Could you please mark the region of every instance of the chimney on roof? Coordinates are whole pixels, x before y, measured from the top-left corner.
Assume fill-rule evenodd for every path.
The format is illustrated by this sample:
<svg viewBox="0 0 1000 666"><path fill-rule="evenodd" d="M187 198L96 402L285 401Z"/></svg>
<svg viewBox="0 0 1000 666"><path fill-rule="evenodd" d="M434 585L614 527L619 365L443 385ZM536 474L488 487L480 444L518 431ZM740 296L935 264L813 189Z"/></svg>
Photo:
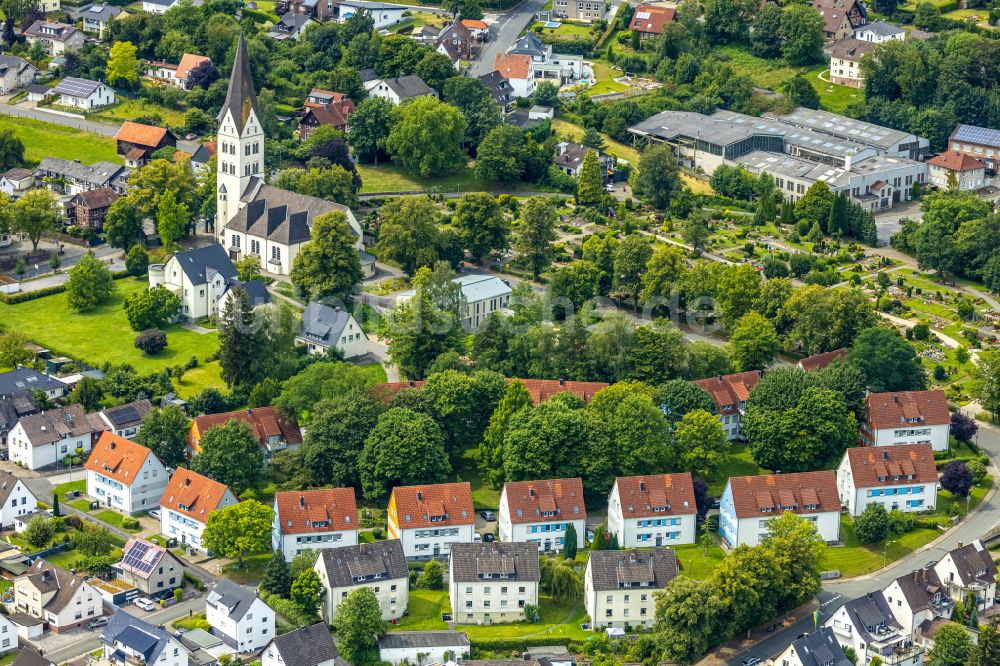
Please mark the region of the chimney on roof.
<svg viewBox="0 0 1000 666"><path fill-rule="evenodd" d="M300 495L300 507L304 508L304 495Z"/></svg>
<svg viewBox="0 0 1000 666"><path fill-rule="evenodd" d="M888 460L888 452L887 450L883 450L882 452L882 456L883 460Z"/></svg>
<svg viewBox="0 0 1000 666"><path fill-rule="evenodd" d="M191 481L190 477L185 477L184 481L184 485L186 486L190 486Z"/></svg>
<svg viewBox="0 0 1000 666"><path fill-rule="evenodd" d="M960 548L964 547L963 546L963 541L958 541L957 543L957 547Z"/></svg>
<svg viewBox="0 0 1000 666"><path fill-rule="evenodd" d="M530 488L529 491L529 496L531 497L535 497L535 490L534 488Z"/></svg>
<svg viewBox="0 0 1000 666"><path fill-rule="evenodd" d="M359 543L359 552L361 555L365 555L367 550L367 546L365 543L361 543L360 545Z"/></svg>
<svg viewBox="0 0 1000 666"><path fill-rule="evenodd" d="M717 377L718 381L720 381L720 383L723 379L723 375L721 374L720 373Z"/></svg>
<svg viewBox="0 0 1000 666"><path fill-rule="evenodd" d="M110 447L112 450L116 448L116 443L113 439L110 443Z"/></svg>
<svg viewBox="0 0 1000 666"><path fill-rule="evenodd" d="M565 385L565 380L564 378L560 378L559 381L559 385L561 386Z"/></svg>
<svg viewBox="0 0 1000 666"><path fill-rule="evenodd" d="M415 382L413 380L409 380L408 382L408 386L411 388L413 388L415 386Z"/></svg>
<svg viewBox="0 0 1000 666"><path fill-rule="evenodd" d="M646 490L645 483L644 481L640 481L639 487L640 491L644 492Z"/></svg>
<svg viewBox="0 0 1000 666"><path fill-rule="evenodd" d="M422 501L423 499L422 491L418 490L417 493L417 499L418 501Z"/></svg>

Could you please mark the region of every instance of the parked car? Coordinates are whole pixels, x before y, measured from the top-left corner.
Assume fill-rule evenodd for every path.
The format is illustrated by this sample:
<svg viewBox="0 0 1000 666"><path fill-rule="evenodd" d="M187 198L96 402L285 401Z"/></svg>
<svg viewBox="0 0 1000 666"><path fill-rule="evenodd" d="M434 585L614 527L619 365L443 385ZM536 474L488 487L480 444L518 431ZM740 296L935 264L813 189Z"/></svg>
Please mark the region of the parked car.
<svg viewBox="0 0 1000 666"><path fill-rule="evenodd" d="M761 663L761 659L757 657L753 656L749 656L742 660L742 666L755 666Z"/></svg>
<svg viewBox="0 0 1000 666"><path fill-rule="evenodd" d="M109 621L108 617L102 615L91 620L87 625L88 629L93 629L106 626Z"/></svg>
<svg viewBox="0 0 1000 666"><path fill-rule="evenodd" d="M614 184L609 183L605 185L605 191L609 193L613 193L615 190Z"/></svg>
<svg viewBox="0 0 1000 666"><path fill-rule="evenodd" d="M480 516L485 520L489 522L496 521L496 517L494 511L484 510L480 512Z"/></svg>
<svg viewBox="0 0 1000 666"><path fill-rule="evenodd" d="M479 534L478 533L474 535L474 542L481 542L483 541L483 537Z"/></svg>
<svg viewBox="0 0 1000 666"><path fill-rule="evenodd" d="M133 603L137 607L148 612L154 610L157 606L148 598L140 597L135 599Z"/></svg>
<svg viewBox="0 0 1000 666"><path fill-rule="evenodd" d="M161 514L160 513L159 509L153 509L148 512L148 516L152 518L159 519Z"/></svg>
<svg viewBox="0 0 1000 666"><path fill-rule="evenodd" d="M496 537L492 534L488 533L483 535L483 541L487 543L491 543L496 541Z"/></svg>

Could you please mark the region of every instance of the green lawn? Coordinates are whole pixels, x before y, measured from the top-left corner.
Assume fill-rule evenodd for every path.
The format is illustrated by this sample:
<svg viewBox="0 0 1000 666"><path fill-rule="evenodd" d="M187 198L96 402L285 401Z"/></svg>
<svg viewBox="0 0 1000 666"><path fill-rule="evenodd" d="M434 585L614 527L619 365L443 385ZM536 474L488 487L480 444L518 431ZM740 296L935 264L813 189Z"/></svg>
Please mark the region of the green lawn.
<svg viewBox="0 0 1000 666"><path fill-rule="evenodd" d="M420 191L453 192L501 190L545 191L549 188L529 183L496 183L476 178L472 169L467 168L455 174L436 178L425 178L411 175L403 169L392 164L370 165L358 164L357 168L363 182L360 193Z"/></svg>
<svg viewBox="0 0 1000 666"><path fill-rule="evenodd" d="M484 481L478 471L478 462L479 448L469 448L463 454L461 465L458 470L458 481L470 481L473 502L476 509L496 509L499 505L500 491Z"/></svg>
<svg viewBox="0 0 1000 666"><path fill-rule="evenodd" d="M221 368L217 360L210 363L202 363L198 366L186 372L180 380L174 380L174 385L179 396L184 399L188 399L206 388L213 387L221 389L225 388L225 383L220 376Z"/></svg>
<svg viewBox="0 0 1000 666"><path fill-rule="evenodd" d="M840 535L842 546L827 547L822 562L822 570L839 570L842 577L851 577L867 574L882 568L883 562L890 563L919 549L940 535L941 531L933 529L916 529L899 537L891 538L883 561L883 545L860 545L854 531L853 523L847 515L841 515Z"/></svg>
<svg viewBox="0 0 1000 666"><path fill-rule="evenodd" d="M566 638L574 640L585 640L593 635L589 632L581 629L580 625L586 612L582 602L576 601L560 604L546 596L540 596L539 610L541 618L538 624L517 623L513 624L476 625L459 625L456 629L467 633L471 641L481 641L541 637Z"/></svg>
<svg viewBox="0 0 1000 666"><path fill-rule="evenodd" d="M595 60L593 63L593 70L597 83L586 91L590 95L597 95L623 91L629 88L629 86L615 81L614 77L623 75L621 71L615 70L603 60Z"/></svg>
<svg viewBox="0 0 1000 666"><path fill-rule="evenodd" d="M101 136L81 130L26 118L4 116L0 116L0 129L11 129L25 145L25 157L28 162L35 163L48 156L72 160L76 159L85 164L91 164L101 160L122 163L117 154L116 143L113 138Z"/></svg>
<svg viewBox="0 0 1000 666"><path fill-rule="evenodd" d="M58 353L99 366L106 361L114 363L131 363L139 373L150 373L167 367L184 363L193 356L203 359L215 352L219 345L216 333L203 334L195 333L175 324L164 326L168 339L168 348L156 355L150 357L133 346L136 333L130 327L122 309L122 302L127 295L147 289L147 281L127 278L116 281L118 291L108 302L89 311L78 313L69 307L64 293L12 305L0 304L0 318L9 329L20 331L33 341Z"/></svg>
<svg viewBox="0 0 1000 666"><path fill-rule="evenodd" d="M360 365L358 366L366 378L374 384L379 384L387 382L387 377L384 369L378 362L365 365Z"/></svg>
<svg viewBox="0 0 1000 666"><path fill-rule="evenodd" d="M968 511L975 509L988 492L993 480L991 476L987 475L981 482L972 488L968 502L964 499L954 497L946 491L938 491L937 496L937 507L936 514L945 517L956 515L964 517Z"/></svg>
<svg viewBox="0 0 1000 666"><path fill-rule="evenodd" d="M720 497L729 478L735 476L753 476L770 473L755 463L747 446L743 444L732 444L726 460L708 480L709 486L709 493L714 497Z"/></svg>
<svg viewBox="0 0 1000 666"><path fill-rule="evenodd" d="M95 518L116 527L133 533L141 531L141 528L133 528L131 529L123 527L124 515L115 511L109 509L105 509L95 514Z"/></svg>
<svg viewBox="0 0 1000 666"><path fill-rule="evenodd" d="M255 585L259 583L267 564L272 557L271 553L264 553L245 557L243 567L238 569L235 562L223 567L223 574L241 585Z"/></svg>
<svg viewBox="0 0 1000 666"><path fill-rule="evenodd" d="M589 24L561 22L560 26L556 28L545 28L545 23L538 21L531 26L531 30L546 43L557 43L561 41L582 40L594 38L596 33ZM543 27L539 33L535 29L539 27Z"/></svg>
<svg viewBox="0 0 1000 666"><path fill-rule="evenodd" d="M183 617L173 621L173 626L175 629L180 628L191 630L198 629L209 630L210 626L206 618L206 613L200 613L189 617Z"/></svg>
<svg viewBox="0 0 1000 666"><path fill-rule="evenodd" d="M707 578L724 559L725 553L722 548L716 545L711 546L706 553L703 547L695 544L674 547L677 556L681 563L681 572L690 578L701 579Z"/></svg>
<svg viewBox="0 0 1000 666"><path fill-rule="evenodd" d="M83 499L76 499L71 501L67 502L68 505L80 511L88 512L90 509L90 504L91 500Z"/></svg>
<svg viewBox="0 0 1000 666"><path fill-rule="evenodd" d="M85 555L73 548L72 550L64 551L46 557L45 559L52 564L68 569L76 568L76 563ZM115 548L107 554L116 561L121 559L123 551L119 548Z"/></svg>
<svg viewBox="0 0 1000 666"><path fill-rule="evenodd" d="M102 109L97 113L88 115L88 118L96 121L115 122L122 122L135 119L144 116L158 115L167 126L178 127L185 125L184 112L152 104L142 99L125 99L114 106Z"/></svg>
<svg viewBox="0 0 1000 666"><path fill-rule="evenodd" d="M820 65L803 73L819 95L821 108L834 113L843 113L849 105L864 99L864 90L829 83L820 79L818 75L828 70L828 65Z"/></svg>
<svg viewBox="0 0 1000 666"><path fill-rule="evenodd" d="M86 479L82 479L76 481L66 482L55 487L54 492L59 496L61 501L65 498L65 493L79 490L82 494L86 492Z"/></svg>
<svg viewBox="0 0 1000 666"><path fill-rule="evenodd" d="M446 590L411 589L408 596L407 615L400 619L397 624L391 627L391 631L420 631L447 629L447 623L441 620L441 612L450 612L450 604Z"/></svg>

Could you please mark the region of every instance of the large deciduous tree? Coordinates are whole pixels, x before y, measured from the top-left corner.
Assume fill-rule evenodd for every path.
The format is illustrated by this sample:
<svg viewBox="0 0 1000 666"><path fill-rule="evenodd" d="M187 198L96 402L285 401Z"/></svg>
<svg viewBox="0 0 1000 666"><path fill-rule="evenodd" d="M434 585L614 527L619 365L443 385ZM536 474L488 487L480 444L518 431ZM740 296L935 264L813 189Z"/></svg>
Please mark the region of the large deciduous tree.
<svg viewBox="0 0 1000 666"><path fill-rule="evenodd" d="M137 47L129 41L115 41L111 48L106 70L107 80L111 86L124 88L130 90L135 90L139 82L140 66L137 55Z"/></svg>
<svg viewBox="0 0 1000 666"><path fill-rule="evenodd" d="M229 486L236 492L241 492L254 484L263 472L264 454L259 440L246 422L232 419L226 423L210 429L203 434L199 443L200 450L191 461L191 466L194 471Z"/></svg>
<svg viewBox="0 0 1000 666"><path fill-rule="evenodd" d="M377 666L380 662L377 640L388 630L388 623L382 619L382 612L379 601L371 587L360 587L349 593L345 599L338 605L336 617L332 619L337 641L337 646L341 656L356 666Z"/></svg>
<svg viewBox="0 0 1000 666"><path fill-rule="evenodd" d="M536 280L550 264L554 253L553 243L556 239L555 228L555 208L547 198L531 198L521 207L519 221L515 234L515 248L519 256L525 260L531 269Z"/></svg>
<svg viewBox="0 0 1000 666"><path fill-rule="evenodd" d="M743 370L764 370L774 359L780 350L780 340L771 322L758 313L751 311L741 317L734 326L730 338L729 344L730 358Z"/></svg>
<svg viewBox="0 0 1000 666"><path fill-rule="evenodd" d="M27 236L32 244L32 252L37 251L38 243L43 233L49 231L55 231L60 228L61 214L57 203L51 191L43 188L29 190L15 202L12 226L14 230Z"/></svg>
<svg viewBox="0 0 1000 666"><path fill-rule="evenodd" d="M273 512L270 507L253 499L249 499L230 506L210 512L202 538L204 545L218 555L236 560L241 568L246 555L265 553L270 550Z"/></svg>
<svg viewBox="0 0 1000 666"><path fill-rule="evenodd" d="M503 396L491 416L480 445L479 464L487 479L493 486L499 488L506 479L506 474L503 461L504 440L513 416L522 410L532 406L531 396L520 380L513 380L508 385Z"/></svg>
<svg viewBox="0 0 1000 666"><path fill-rule="evenodd" d="M467 158L456 138L464 136L467 123L457 108L431 97L421 97L406 103L397 109L398 118L385 141L386 148L390 155L412 173L424 177L443 175L461 169Z"/></svg>
<svg viewBox="0 0 1000 666"><path fill-rule="evenodd" d="M358 461L366 440L385 408L382 402L371 396L368 391L353 390L346 393L334 395L321 401L315 405L301 449L304 464L313 482L319 485L331 484L335 487L358 486L359 472Z"/></svg>
<svg viewBox="0 0 1000 666"><path fill-rule="evenodd" d="M723 429L722 423L718 416L708 411L699 409L686 413L674 426L673 435L680 459L680 466L683 470L688 471L697 476L710 476L724 460L729 447L729 442Z"/></svg>
<svg viewBox="0 0 1000 666"><path fill-rule="evenodd" d="M187 447L187 437L190 427L190 420L181 408L175 405L167 405L161 408L155 408L143 419L142 427L135 436L135 440L140 444L150 449L169 467L176 467L186 461Z"/></svg>
<svg viewBox="0 0 1000 666"><path fill-rule="evenodd" d="M870 390L877 393L886 392L920 390L926 389L928 383L925 371L913 347L893 329L881 327L873 327L861 331L848 351L848 361L863 372Z"/></svg>
<svg viewBox="0 0 1000 666"><path fill-rule="evenodd" d="M310 242L303 247L295 257L291 275L292 282L312 300L327 298L349 299L354 287L363 279L359 256L354 247L356 239L344 212L332 211L318 216L313 222Z"/></svg>
<svg viewBox="0 0 1000 666"><path fill-rule="evenodd" d="M399 263L408 275L414 275L418 267L433 266L439 256L438 250L441 238L437 226L440 216L433 202L423 197L402 197L388 203L379 210L379 238L376 249L382 257Z"/></svg>
<svg viewBox="0 0 1000 666"><path fill-rule="evenodd" d="M647 148L640 157L637 171L632 175L631 184L636 196L651 203L655 208L664 209L669 206L672 198L681 191L682 186L678 162L676 156L667 144L656 144Z"/></svg>
<svg viewBox="0 0 1000 666"><path fill-rule="evenodd" d="M385 499L393 487L444 482L452 470L445 447L442 430L430 416L399 407L390 409L381 415L366 441L360 457L361 481L365 498L376 500Z"/></svg>
<svg viewBox="0 0 1000 666"><path fill-rule="evenodd" d="M494 252L503 252L509 247L510 224L502 212L495 196L489 193L481 192L466 194L459 198L455 209L454 222L458 228L463 246L474 263L478 263Z"/></svg>
<svg viewBox="0 0 1000 666"><path fill-rule="evenodd" d="M133 330L140 331L152 328L157 328L170 321L181 311L181 302L179 296L161 287L133 293L126 297L123 303L125 313Z"/></svg>
<svg viewBox="0 0 1000 666"><path fill-rule="evenodd" d="M66 296L68 304L76 310L81 311L90 309L102 303L114 293L117 287L111 272L103 262L96 258L92 252L87 252L69 272L69 279L66 284Z"/></svg>
<svg viewBox="0 0 1000 666"><path fill-rule="evenodd" d="M390 101L377 97L369 97L361 102L351 116L351 120L347 135L347 139L359 161L363 163L377 163L380 156L386 155L386 141L393 126L394 120L393 111L394 107Z"/></svg>

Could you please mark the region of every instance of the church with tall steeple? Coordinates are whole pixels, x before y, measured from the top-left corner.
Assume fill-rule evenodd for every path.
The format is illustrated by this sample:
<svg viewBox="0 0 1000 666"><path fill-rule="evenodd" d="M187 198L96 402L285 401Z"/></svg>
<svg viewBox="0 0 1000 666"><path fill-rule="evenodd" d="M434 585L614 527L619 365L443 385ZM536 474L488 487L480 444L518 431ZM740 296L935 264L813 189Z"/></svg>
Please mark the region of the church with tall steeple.
<svg viewBox="0 0 1000 666"><path fill-rule="evenodd" d="M220 240L233 262L248 256L257 256L265 272L278 275L289 275L295 258L303 246L309 242L312 223L316 217L330 211L343 211L356 238L355 247L361 254L362 268L366 276L374 273L374 257L364 252L361 228L349 207L322 199L277 188L267 184L264 162L265 139L245 39L241 33L238 41L226 98L218 117L217 152L217 225Z"/></svg>

